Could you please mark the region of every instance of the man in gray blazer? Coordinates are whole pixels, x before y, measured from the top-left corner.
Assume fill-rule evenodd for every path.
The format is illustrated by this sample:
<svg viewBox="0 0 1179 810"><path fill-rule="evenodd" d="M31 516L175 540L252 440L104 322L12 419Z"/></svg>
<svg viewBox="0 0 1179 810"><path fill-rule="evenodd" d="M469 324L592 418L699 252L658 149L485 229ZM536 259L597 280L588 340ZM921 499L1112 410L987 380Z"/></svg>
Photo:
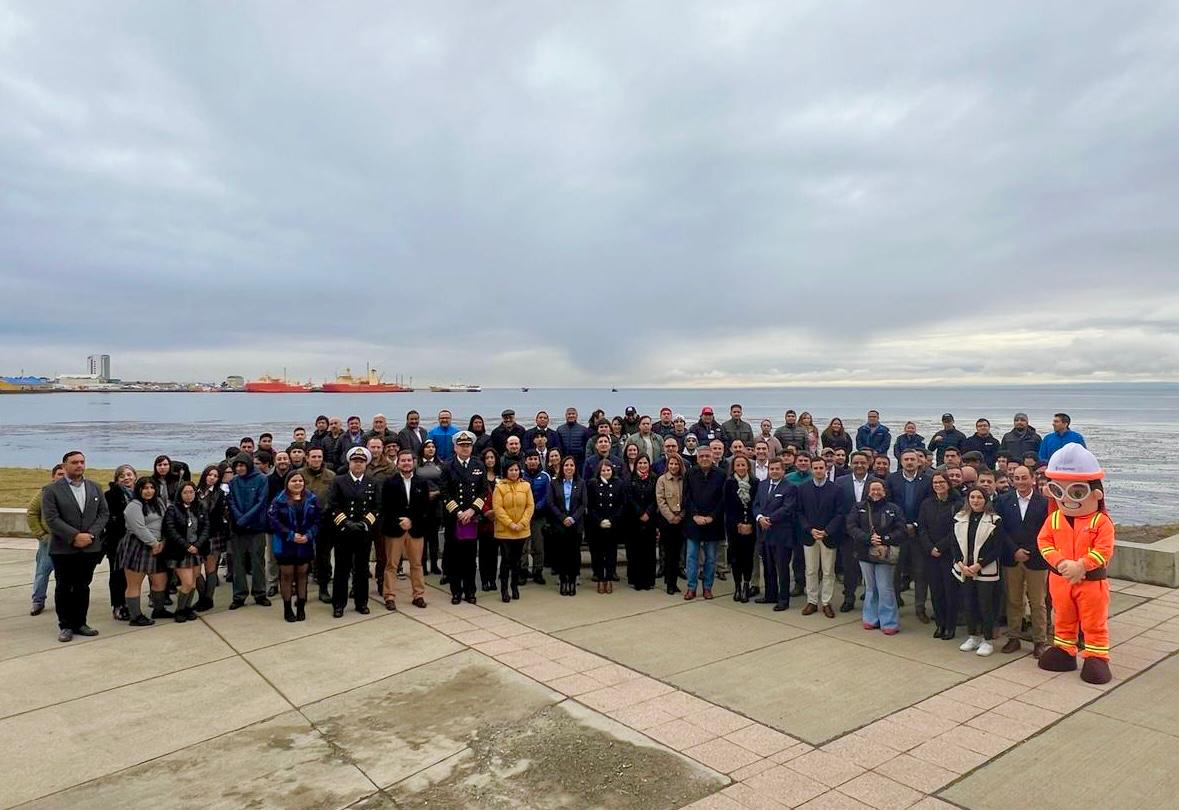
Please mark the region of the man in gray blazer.
<svg viewBox="0 0 1179 810"><path fill-rule="evenodd" d="M108 521L109 509L98 485L84 478L86 457L79 451L69 451L62 458L66 476L45 487L42 494L42 520L51 533L49 549L55 576L55 605L59 627L58 641L71 642L74 635L95 636L99 633L86 623L93 572L102 558L102 533ZM109 543L118 539L108 538Z"/></svg>

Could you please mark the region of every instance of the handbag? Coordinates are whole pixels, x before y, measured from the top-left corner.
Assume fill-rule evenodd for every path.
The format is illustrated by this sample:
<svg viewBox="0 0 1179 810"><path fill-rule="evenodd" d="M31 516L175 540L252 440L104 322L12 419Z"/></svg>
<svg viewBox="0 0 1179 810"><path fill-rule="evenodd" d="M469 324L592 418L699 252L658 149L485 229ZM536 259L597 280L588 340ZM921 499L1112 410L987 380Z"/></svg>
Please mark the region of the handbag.
<svg viewBox="0 0 1179 810"><path fill-rule="evenodd" d="M476 519L466 523L456 522L455 529L455 536L457 540L473 540L477 538L478 534L478 527Z"/></svg>
<svg viewBox="0 0 1179 810"><path fill-rule="evenodd" d="M898 565L900 558L901 550L899 546L886 544L876 545L872 545L869 541L869 558L871 562L892 565ZM869 518L869 523L870 533L874 533L873 516L871 505L870 503L867 510Z"/></svg>

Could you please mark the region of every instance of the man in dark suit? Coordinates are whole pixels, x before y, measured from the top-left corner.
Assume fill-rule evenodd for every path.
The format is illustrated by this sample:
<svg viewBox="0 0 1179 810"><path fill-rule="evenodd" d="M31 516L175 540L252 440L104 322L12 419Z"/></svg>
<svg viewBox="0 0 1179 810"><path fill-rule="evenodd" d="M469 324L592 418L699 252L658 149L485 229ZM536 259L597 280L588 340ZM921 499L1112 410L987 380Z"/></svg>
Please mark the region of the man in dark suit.
<svg viewBox="0 0 1179 810"><path fill-rule="evenodd" d="M95 636L99 633L87 624L90 588L94 570L103 557L101 533L109 520L109 509L102 491L94 482L85 479L85 456L79 451L69 451L63 457L62 462L66 475L43 489L41 506L43 523L51 533L49 551L55 575L55 605L59 628L58 641L71 642L74 635Z"/></svg>
<svg viewBox="0 0 1179 810"><path fill-rule="evenodd" d="M356 612L363 614L371 612L368 606L369 560L375 528L379 520L380 504L380 488L373 476L366 473L372 455L365 447L352 447L346 453L347 470L333 479L325 519L325 527L334 533L333 544L335 567L332 591L333 617L342 618L349 594L348 580L351 573L353 595Z"/></svg>
<svg viewBox="0 0 1179 810"><path fill-rule="evenodd" d="M836 484L828 479L825 458L817 457L811 463L811 479L797 486L797 510L804 550L806 573L806 594L807 602L802 611L802 615L811 615L821 608L824 616L834 618L835 614L830 604L834 590L836 554L843 538L846 519L840 510L840 499Z"/></svg>
<svg viewBox="0 0 1179 810"><path fill-rule="evenodd" d="M714 464L713 452L708 446L700 446L697 455L697 465L684 474L683 495L683 510L687 549L685 553L687 586L684 597L687 601L696 597L698 558L703 555L703 575L701 583L704 599L711 599L719 544L724 537L724 491L725 477Z"/></svg>
<svg viewBox="0 0 1179 810"><path fill-rule="evenodd" d="M920 459L916 448L908 448L901 453L901 470L890 473L885 480L886 497L891 502L899 506L905 519L907 540L902 544L900 561L895 570L898 605L903 605L899 594L907 588L909 579L914 583L915 615L925 625L930 621L925 606L928 588L923 555L916 552L918 516L921 504L932 492L930 478L920 473Z"/></svg>
<svg viewBox="0 0 1179 810"><path fill-rule="evenodd" d="M561 446L557 432L550 427L550 418L547 412L542 410L537 412L535 419L535 426L525 431L522 442L523 451L526 452L535 448L535 438L537 434L542 434L546 437L545 448L549 449ZM542 468L545 461L542 453Z"/></svg>
<svg viewBox="0 0 1179 810"><path fill-rule="evenodd" d="M768 462L768 478L757 490L752 509L759 537L762 541L762 562L764 574L764 593L754 601L763 604L774 603L774 611L785 611L789 605L790 577L790 562L793 548L796 499L796 487L784 479L785 467L781 458L774 458Z"/></svg>
<svg viewBox="0 0 1179 810"><path fill-rule="evenodd" d="M414 474L416 456L410 449L400 449L397 459L398 474L385 479L382 491L382 541L385 546L384 594L386 610L396 611L395 590L398 570L403 553L409 560L413 606L426 608L422 560L424 545L424 531L427 526L430 504L428 483Z"/></svg>
<svg viewBox="0 0 1179 810"><path fill-rule="evenodd" d="M1048 516L1049 506L1047 498L1035 487L1033 474L1026 466L1019 466L1012 474L1014 489L997 498L995 508L1001 520L1005 543L1001 562L1003 566L1007 598L1008 640L1002 649L1003 653L1015 653L1021 649L1020 633L1025 599L1030 607L1034 658L1038 658L1047 646L1047 633L1048 627L1046 601L1048 566L1038 548L1037 537Z"/></svg>
<svg viewBox="0 0 1179 810"><path fill-rule="evenodd" d="M444 572L449 580L453 605L465 601L476 604L476 567L478 543L476 537L476 527L486 500L490 496L484 466L479 460L472 458L474 435L465 429L454 436L455 455L443 467L440 490L445 513L444 542Z"/></svg>
<svg viewBox="0 0 1179 810"><path fill-rule="evenodd" d="M869 459L867 454L861 451L854 451L851 456L850 465L851 474L837 478L836 483L840 498L840 511L844 519L863 498L867 491L867 485L878 478L869 473ZM846 613L854 609L857 588L860 583L860 568L855 558L852 539L845 533L839 552L839 559L843 576L843 590L844 598L839 610Z"/></svg>
<svg viewBox="0 0 1179 810"><path fill-rule="evenodd" d="M415 459L419 457L422 445L428 436L427 430L420 425L420 413L415 410L409 410L406 416L406 426L397 434L398 448L411 450Z"/></svg>

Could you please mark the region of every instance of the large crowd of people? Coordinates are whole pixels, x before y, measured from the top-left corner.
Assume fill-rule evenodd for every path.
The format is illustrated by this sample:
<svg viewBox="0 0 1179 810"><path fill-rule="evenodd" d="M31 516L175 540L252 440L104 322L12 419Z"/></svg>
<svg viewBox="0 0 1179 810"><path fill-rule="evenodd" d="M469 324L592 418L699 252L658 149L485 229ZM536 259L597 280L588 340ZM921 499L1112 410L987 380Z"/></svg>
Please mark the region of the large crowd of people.
<svg viewBox="0 0 1179 810"><path fill-rule="evenodd" d="M784 612L798 598L804 615L854 611L859 597L864 629L892 635L900 631L899 607L912 598L917 622L934 625L933 638L954 641L965 626L963 652L992 655L998 627L1008 626L1002 652L1015 653L1028 639L1037 658L1048 645L1048 568L1035 539L1054 504L1043 471L1050 454L1067 443L1085 443L1064 412L1055 414L1052 431L1041 436L1021 412L1001 438L982 417L967 436L948 412L928 441L909 421L895 437L874 409L853 433L834 417L820 430L809 413L786 410L781 426L763 418L755 429L735 403L723 423L705 406L694 423L664 407L655 418L630 409L612 418L597 409L584 424L574 407L555 428L543 410L526 429L508 408L493 429L477 414L462 429L444 409L428 430L414 410L397 433L379 413L365 429L360 418L317 417L312 430L296 426L286 442L269 433L242 438L194 477L188 464L160 454L147 474L121 464L104 489L87 477L84 453L68 451L28 508L29 529L40 539L30 613L43 613L52 572L59 641L98 634L87 622L92 575L103 556L108 560L110 605L115 619L143 627L164 619L185 622L214 607L222 577L231 587L230 611L281 597L286 622L306 621L311 582L337 619L349 608L367 614L373 589L389 611L397 610L396 581L408 576L413 607L427 608L426 576L440 576L453 604L476 603L482 591L510 604L527 583L543 586L554 576L561 596L576 597L583 578L583 542L588 548L596 593L613 593L624 548L626 584L640 591L661 586L670 597L713 600L716 580L732 578L732 599ZM148 610L142 604L143 580L148 579Z"/></svg>

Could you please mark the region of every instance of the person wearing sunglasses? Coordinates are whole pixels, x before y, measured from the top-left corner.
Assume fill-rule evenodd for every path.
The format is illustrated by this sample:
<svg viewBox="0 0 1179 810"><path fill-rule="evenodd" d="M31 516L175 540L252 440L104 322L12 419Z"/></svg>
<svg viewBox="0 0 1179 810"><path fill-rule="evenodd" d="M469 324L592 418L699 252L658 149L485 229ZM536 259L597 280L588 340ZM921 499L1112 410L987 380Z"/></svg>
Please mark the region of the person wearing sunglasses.
<svg viewBox="0 0 1179 810"><path fill-rule="evenodd" d="M1048 463L1046 488L1058 506L1045 522L1037 538L1038 549L1050 567L1049 588L1054 611L1054 644L1039 657L1039 668L1056 672L1075 671L1080 631L1084 635L1083 665L1080 678L1087 683L1102 684L1110 682L1108 613L1110 593L1107 566L1114 553L1115 534L1113 522L1105 511L1103 471L1094 455L1080 444L1070 443L1055 452Z"/></svg>

